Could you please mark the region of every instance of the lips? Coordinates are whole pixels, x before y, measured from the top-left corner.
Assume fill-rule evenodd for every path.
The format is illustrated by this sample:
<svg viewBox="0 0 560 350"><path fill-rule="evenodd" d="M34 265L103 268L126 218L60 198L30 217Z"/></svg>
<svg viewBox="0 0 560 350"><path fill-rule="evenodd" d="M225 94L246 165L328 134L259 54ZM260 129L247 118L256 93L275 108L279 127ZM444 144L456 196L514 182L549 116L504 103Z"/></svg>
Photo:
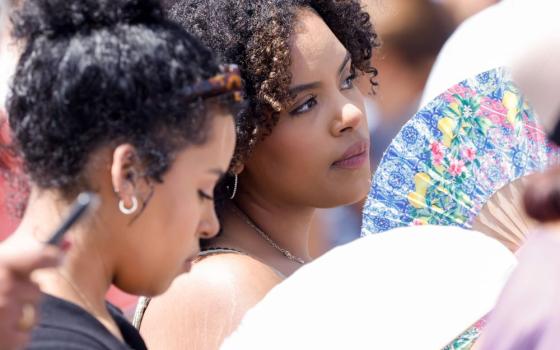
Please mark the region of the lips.
<svg viewBox="0 0 560 350"><path fill-rule="evenodd" d="M350 147L347 150L339 159L332 163L333 167L344 169L356 169L361 168L364 164L369 158L369 142L361 140L355 143Z"/></svg>

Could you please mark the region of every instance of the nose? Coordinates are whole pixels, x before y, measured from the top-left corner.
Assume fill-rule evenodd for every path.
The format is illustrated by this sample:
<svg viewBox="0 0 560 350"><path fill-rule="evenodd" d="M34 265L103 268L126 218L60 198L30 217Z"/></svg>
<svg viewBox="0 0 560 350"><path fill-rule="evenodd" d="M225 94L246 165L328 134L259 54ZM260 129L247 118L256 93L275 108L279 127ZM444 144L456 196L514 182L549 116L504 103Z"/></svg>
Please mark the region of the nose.
<svg viewBox="0 0 560 350"><path fill-rule="evenodd" d="M332 135L336 137L340 136L346 133L352 132L358 128L360 124L365 118L364 114L361 108L356 104L347 100L345 100L336 110L336 114L333 120L331 130Z"/></svg>
<svg viewBox="0 0 560 350"><path fill-rule="evenodd" d="M205 213L201 219L198 230L200 238L205 239L210 239L214 237L218 234L220 228L220 224L215 211L213 202L209 202L205 209Z"/></svg>

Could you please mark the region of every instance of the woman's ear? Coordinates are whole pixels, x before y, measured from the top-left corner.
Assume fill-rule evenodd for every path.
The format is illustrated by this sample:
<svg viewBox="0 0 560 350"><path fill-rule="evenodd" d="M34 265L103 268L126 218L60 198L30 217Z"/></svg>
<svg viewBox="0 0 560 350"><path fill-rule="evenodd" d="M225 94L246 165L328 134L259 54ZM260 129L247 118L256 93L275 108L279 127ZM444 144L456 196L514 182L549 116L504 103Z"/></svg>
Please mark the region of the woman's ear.
<svg viewBox="0 0 560 350"><path fill-rule="evenodd" d="M133 207L133 201L138 200L137 195L137 186L140 175L141 164L135 147L129 144L121 144L115 148L112 155L111 176L113 188L126 208L130 208Z"/></svg>
<svg viewBox="0 0 560 350"><path fill-rule="evenodd" d="M230 172L234 175L239 175L243 172L244 168L244 163L240 162L235 162L235 164L231 167L231 171Z"/></svg>

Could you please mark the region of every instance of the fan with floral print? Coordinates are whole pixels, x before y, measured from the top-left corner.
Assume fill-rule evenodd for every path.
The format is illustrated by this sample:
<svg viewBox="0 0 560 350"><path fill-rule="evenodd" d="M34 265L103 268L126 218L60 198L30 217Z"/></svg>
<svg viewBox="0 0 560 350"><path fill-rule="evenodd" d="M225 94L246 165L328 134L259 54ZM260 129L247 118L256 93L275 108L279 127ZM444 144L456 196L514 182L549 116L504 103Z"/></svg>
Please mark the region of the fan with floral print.
<svg viewBox="0 0 560 350"><path fill-rule="evenodd" d="M376 172L364 211L362 235L380 233L399 226L428 224L439 225L451 225L476 229L495 237L514 250L521 244L532 223L525 215L521 203L521 196L528 175L542 171L560 161L560 152L546 140L546 136L536 123L534 113L510 78L509 71L501 68L489 71L455 85L439 96L413 116L394 139L386 151Z"/></svg>

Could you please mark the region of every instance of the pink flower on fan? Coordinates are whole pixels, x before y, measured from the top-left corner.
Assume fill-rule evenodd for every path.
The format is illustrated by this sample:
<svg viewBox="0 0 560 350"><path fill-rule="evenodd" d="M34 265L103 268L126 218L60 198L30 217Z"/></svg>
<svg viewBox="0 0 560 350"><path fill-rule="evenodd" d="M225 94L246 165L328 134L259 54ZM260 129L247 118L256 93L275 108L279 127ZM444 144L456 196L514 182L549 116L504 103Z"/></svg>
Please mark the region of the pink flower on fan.
<svg viewBox="0 0 560 350"><path fill-rule="evenodd" d="M451 160L450 165L448 169L449 173L454 177L460 176L465 170L465 166L464 161L456 159L452 159L454 160Z"/></svg>
<svg viewBox="0 0 560 350"><path fill-rule="evenodd" d="M440 142L434 141L430 144L430 147L434 164L437 166L441 165L442 162L444 157L443 145Z"/></svg>
<svg viewBox="0 0 560 350"><path fill-rule="evenodd" d="M470 162L474 160L476 156L476 149L472 147L467 147L463 149L462 154L463 159Z"/></svg>
<svg viewBox="0 0 560 350"><path fill-rule="evenodd" d="M472 96L472 90L466 87L460 85L456 85L447 90L450 92L448 93L452 95L456 94L462 97L467 97Z"/></svg>

